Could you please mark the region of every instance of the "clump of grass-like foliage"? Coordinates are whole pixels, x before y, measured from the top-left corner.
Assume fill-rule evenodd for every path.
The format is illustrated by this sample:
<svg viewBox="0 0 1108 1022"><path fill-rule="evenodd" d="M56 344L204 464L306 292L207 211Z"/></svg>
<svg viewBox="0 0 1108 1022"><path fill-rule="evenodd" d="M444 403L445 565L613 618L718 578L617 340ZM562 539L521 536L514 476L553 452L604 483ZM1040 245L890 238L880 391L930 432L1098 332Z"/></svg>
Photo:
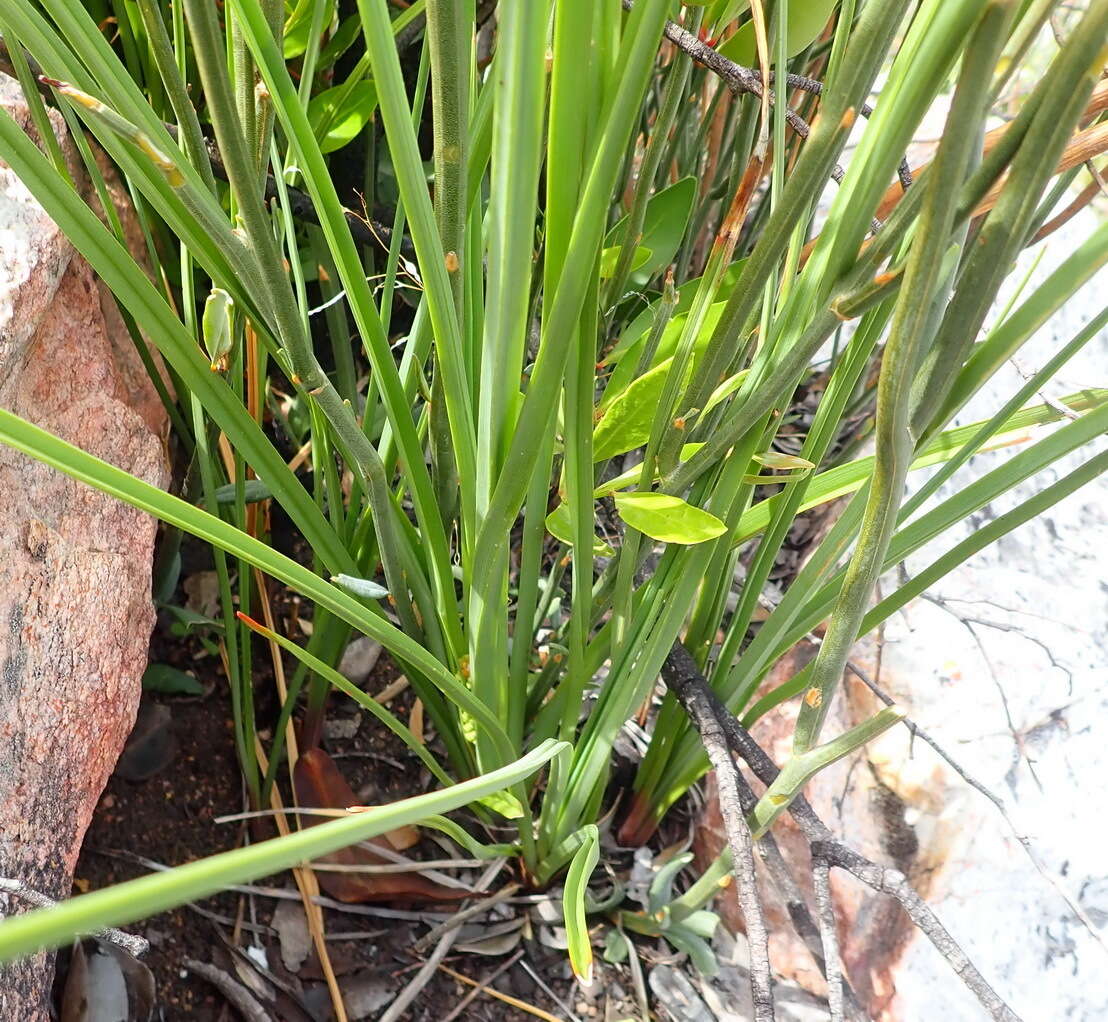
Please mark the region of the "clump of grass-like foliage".
<svg viewBox="0 0 1108 1022"><path fill-rule="evenodd" d="M149 364L164 359L173 388L162 386L187 487L169 496L0 410L0 439L213 545L240 762L255 806L264 807L285 763L285 724L302 709L309 744L334 686L383 720L433 772L440 789L0 923L0 958L25 953L294 864L419 819L482 855L511 854L536 887L563 877L571 960L581 976L590 971L588 886L609 808L613 744L627 722L654 699L665 660L680 643L726 708L747 725L784 699L801 700L792 756L747 818L754 839L766 833L814 773L902 719L893 707L844 735L823 734L852 643L961 561L1105 470L1102 452L871 605L877 577L984 505L1106 431L1108 394L1092 390L1040 405L1038 389L1105 324L1100 315L984 423L952 426L964 404L1108 258L1108 229L1102 228L987 332L982 328L1002 286L1079 172L1105 103L1102 71L1108 0L1091 0L1032 89L1012 98L1022 61L1056 4L1026 0L706 1L598 0L226 1L5 0L0 33L40 128L56 106L100 185L85 134L109 154L133 195L155 273L144 273L114 220L103 223L75 190L56 145L40 147L0 114L0 152L114 293ZM709 765L702 742L673 693L651 715L648 747L617 820L622 843L638 846ZM378 639L409 679L437 736L438 755L333 669L354 632ZM253 713L252 633L259 632L299 661L262 768ZM723 864L680 896L667 872L646 915L626 912L630 929L670 926L677 946L696 949ZM805 510L846 496L841 513L767 617L755 612L787 535ZM314 630L306 649L252 620L268 576L314 602ZM1002 447L1032 425L1048 426L987 475L939 502L929 498L978 451ZM827 626L816 662L772 693L753 698L776 661L823 621ZM902 157L922 118L940 96L950 96L946 126L932 162L904 172ZM278 504L312 552L307 565L272 547L258 502ZM494 845L439 815L466 804L485 822L515 825L514 841ZM820 398L803 420L791 411L797 386L814 383ZM1005 97L1016 116L990 132L989 111ZM872 456L854 442L874 407Z"/></svg>

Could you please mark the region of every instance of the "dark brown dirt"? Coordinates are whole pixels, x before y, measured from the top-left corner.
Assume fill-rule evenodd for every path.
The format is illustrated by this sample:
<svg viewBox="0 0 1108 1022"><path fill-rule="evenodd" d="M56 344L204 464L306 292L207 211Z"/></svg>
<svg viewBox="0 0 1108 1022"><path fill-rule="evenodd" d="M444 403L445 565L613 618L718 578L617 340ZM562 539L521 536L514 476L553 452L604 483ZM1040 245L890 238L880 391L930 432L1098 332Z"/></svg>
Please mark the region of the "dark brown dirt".
<svg viewBox="0 0 1108 1022"><path fill-rule="evenodd" d="M214 823L215 818L244 809L243 787L234 747L230 701L222 671L196 640L175 640L159 629L152 644L151 659L193 671L210 689L205 697L185 698L146 694L143 701L157 701L168 708L175 752L171 761L147 780L135 782L114 774L98 805L76 870L74 893L102 888L150 872L135 856L172 866L239 846L244 836L242 823ZM196 907L223 918L218 922L187 907L164 913L127 928L148 937L152 946L144 961L154 974L162 1019L232 1020L239 1018L219 991L184 968L185 958L195 958L237 975L224 941L264 945L270 967L300 992L295 1004L285 995L271 1011L275 1021L320 1022L334 1017L314 950L295 976L282 969L278 940L269 926L276 901L227 893L199 902ZM427 929L426 924L326 911L326 930L331 933L362 931L373 936L329 942L328 950L341 986L372 981L396 995L423 964L410 948ZM363 717L353 737L324 742L354 789L368 804L378 804L428 789L429 780L399 742L346 701L334 701L328 712L331 721ZM471 988L438 972L405 1016L412 1022L439 1022ZM558 1013L558 1009L518 964L504 973L493 985L504 992ZM272 681L262 646L257 645L255 661L259 727L275 716ZM559 975L565 956L527 942L527 961L551 984L564 992L568 985ZM459 1016L467 1020L510 1020L534 1017L480 995ZM446 965L479 981L490 975L504 959L461 954L446 957ZM375 693L396 677L396 668L383 656L365 688ZM259 885L293 888L290 873L258 880ZM411 695L406 693L391 706L403 719L410 713ZM241 931L236 942L234 921L260 924L258 936ZM417 858L443 855L431 845L405 853ZM64 983L65 956L59 962L57 989ZM433 906L394 906L401 908L437 908Z"/></svg>

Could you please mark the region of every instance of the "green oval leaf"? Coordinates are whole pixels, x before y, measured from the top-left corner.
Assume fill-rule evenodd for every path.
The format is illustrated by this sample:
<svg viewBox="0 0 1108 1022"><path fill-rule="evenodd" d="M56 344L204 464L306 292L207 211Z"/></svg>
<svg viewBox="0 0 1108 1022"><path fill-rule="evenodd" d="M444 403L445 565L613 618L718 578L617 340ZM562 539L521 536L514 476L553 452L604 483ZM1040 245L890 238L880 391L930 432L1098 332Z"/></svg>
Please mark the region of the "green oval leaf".
<svg viewBox="0 0 1108 1022"><path fill-rule="evenodd" d="M192 675L166 664L155 663L148 666L142 677L142 689L148 691L176 695L203 695L205 690L202 684Z"/></svg>
<svg viewBox="0 0 1108 1022"><path fill-rule="evenodd" d="M629 275L628 284L633 287L642 287L656 274L671 263L682 241L696 197L697 181L691 176L682 179L654 195L648 203L643 225L642 235L635 243L649 250L651 256ZM605 246L618 248L623 242L628 220L624 217L613 226L606 237Z"/></svg>
<svg viewBox="0 0 1108 1022"><path fill-rule="evenodd" d="M621 358L610 376L601 404L605 407L630 385L637 367L638 357ZM654 360L655 368L670 359L675 352L689 313L682 313L672 319L663 332ZM706 348L726 305L724 300L712 304L707 312L703 323L693 344L693 357L691 361L694 366ZM682 291L688 291L687 285Z"/></svg>
<svg viewBox="0 0 1108 1022"><path fill-rule="evenodd" d="M569 546L573 546L573 532L568 504L564 502L546 517L546 527L548 532L557 539ZM593 555L601 557L611 557L615 555L614 549L599 537L594 535Z"/></svg>
<svg viewBox="0 0 1108 1022"><path fill-rule="evenodd" d="M662 542L691 545L717 538L727 530L724 523L708 512L689 504L680 498L667 494L650 492L646 493L616 493L614 498L618 511L626 523L640 532Z"/></svg>
<svg viewBox="0 0 1108 1022"><path fill-rule="evenodd" d="M672 356L631 382L607 407L594 432L593 443L593 460L597 463L645 445L649 438L656 408L672 363ZM686 379L693 368L689 365Z"/></svg>
<svg viewBox="0 0 1108 1022"><path fill-rule="evenodd" d="M616 344L603 360L602 365L614 365L631 353L631 364L637 364L639 351L655 320L660 297L655 297L649 306L634 317L620 336ZM684 282L680 287L677 304L674 310L675 319L686 313L691 309L701 277ZM716 293L722 298L729 296L731 290L740 277L746 262L745 257L730 264L723 274ZM672 354L680 332L672 333L667 329L660 344L655 361Z"/></svg>
<svg viewBox="0 0 1108 1022"><path fill-rule="evenodd" d="M612 277L615 271L622 248L621 244L606 248L602 251L600 261L599 274L602 279L608 279ZM632 272L643 266L652 255L651 250L641 246L637 246L632 261L631 268Z"/></svg>
<svg viewBox="0 0 1108 1022"><path fill-rule="evenodd" d="M594 500L611 494L618 490L630 487L638 484L642 474L642 463L640 462L617 476L600 484L594 491ZM678 460L683 463L688 460L699 450L705 446L705 442L697 442L683 445ZM654 472L651 482L657 481L657 472Z"/></svg>
<svg viewBox="0 0 1108 1022"><path fill-rule="evenodd" d="M372 116L377 106L377 90L373 81L366 79L349 86L345 83L317 94L310 102L308 112L310 123L319 141L321 152L327 153L343 147L357 136Z"/></svg>
<svg viewBox="0 0 1108 1022"><path fill-rule="evenodd" d="M787 23L786 48L788 57L796 56L810 45L825 27L836 4L836 0L805 0L801 2L793 1L789 6ZM749 21L743 25L724 43L718 48L719 52L740 65L751 67L756 66L758 62L753 22ZM771 57L775 47L771 44Z"/></svg>
<svg viewBox="0 0 1108 1022"><path fill-rule="evenodd" d="M300 0L286 21L283 32L283 52L286 59L291 59L302 55L307 48L310 39L314 12L316 4L311 0ZM326 6L322 20L324 26L330 24L334 14L334 0L323 0Z"/></svg>

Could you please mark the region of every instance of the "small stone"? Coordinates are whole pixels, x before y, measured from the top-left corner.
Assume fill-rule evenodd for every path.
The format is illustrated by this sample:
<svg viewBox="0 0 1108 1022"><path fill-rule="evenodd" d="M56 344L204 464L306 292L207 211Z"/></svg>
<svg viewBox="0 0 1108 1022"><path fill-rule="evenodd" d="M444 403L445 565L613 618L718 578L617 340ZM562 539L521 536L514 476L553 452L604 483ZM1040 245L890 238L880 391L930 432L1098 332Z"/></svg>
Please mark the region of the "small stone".
<svg viewBox="0 0 1108 1022"><path fill-rule="evenodd" d="M366 681L376 664L381 652L382 645L366 636L362 636L354 640L349 644L344 652L338 667L339 672L354 684L361 685Z"/></svg>
<svg viewBox="0 0 1108 1022"><path fill-rule="evenodd" d="M331 741L340 740L348 740L354 737L361 725L362 717L334 717L323 721L323 733L325 738Z"/></svg>

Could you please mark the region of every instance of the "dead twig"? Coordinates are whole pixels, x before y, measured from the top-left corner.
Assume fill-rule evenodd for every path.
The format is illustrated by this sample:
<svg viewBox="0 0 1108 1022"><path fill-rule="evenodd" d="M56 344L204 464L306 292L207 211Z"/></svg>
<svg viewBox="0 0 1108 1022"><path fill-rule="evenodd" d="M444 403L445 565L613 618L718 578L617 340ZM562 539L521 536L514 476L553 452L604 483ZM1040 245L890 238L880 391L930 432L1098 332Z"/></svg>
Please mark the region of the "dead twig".
<svg viewBox="0 0 1108 1022"><path fill-rule="evenodd" d="M380 1022L397 1022L403 1015L409 1006L428 983L457 938L459 931L455 929L445 933L432 953L410 982L404 988L381 1017Z"/></svg>
<svg viewBox="0 0 1108 1022"><path fill-rule="evenodd" d="M1108 945L1089 916L1076 900L1068 893L1062 882L1040 859L1029 837L1023 833L1009 813L1004 800L971 774L935 739L906 716L902 722L914 738L918 738L931 747L965 783L987 799L995 808L1007 825L1037 871L1055 891L1102 949L1108 953ZM865 672L852 663L848 663L848 667L885 705L893 705L893 700Z"/></svg>
<svg viewBox="0 0 1108 1022"><path fill-rule="evenodd" d="M441 963L459 935L461 921L457 918L463 913L456 913L437 928L441 935L434 950L413 978L381 1018L378 1022L395 1022L402 1017L403 1013L430 980L436 969L444 968ZM474 886L475 891L482 892L486 890L503 867L505 860L499 859L491 862ZM505 899L511 895L501 891L493 899Z"/></svg>
<svg viewBox="0 0 1108 1022"><path fill-rule="evenodd" d="M737 64L703 40L674 22L667 21L664 32L666 38L695 61L717 76L736 94L747 93L761 99L763 92L762 76L759 71ZM820 96L823 92L823 85L818 80L789 72L785 79L786 86ZM806 140L811 132L809 123L791 108L786 106L785 114L786 122L798 137ZM901 189L905 190L913 184L914 176L905 156L898 166L898 179ZM845 172L837 163L830 174L836 183L841 183ZM864 103L860 109L861 116L867 118L873 114L873 108ZM881 218L874 218L872 226L875 233L882 228ZM633 0L621 0L626 11L634 8ZM777 81L777 73L771 72L768 77L771 85ZM771 104L777 100L772 90L768 98Z"/></svg>
<svg viewBox="0 0 1108 1022"><path fill-rule="evenodd" d="M51 907L57 904L55 900L28 886L20 880L13 878L0 877L0 893L20 900L39 908ZM126 951L134 957L139 958L149 950L149 942L141 936L129 934L116 928L108 928L97 932L92 935L115 945Z"/></svg>
<svg viewBox="0 0 1108 1022"><path fill-rule="evenodd" d="M425 953L434 942L449 932L458 928L470 919L480 915L516 894L521 888L520 883L510 883L494 894L475 903L467 908L460 910L444 922L436 926L414 944L413 949L417 954Z"/></svg>
<svg viewBox="0 0 1108 1022"><path fill-rule="evenodd" d="M502 963L460 1000L458 1004L443 1018L442 1022L454 1022L477 997L486 992L493 982L514 965L524 954L524 950L518 950L515 954Z"/></svg>
<svg viewBox="0 0 1108 1022"><path fill-rule="evenodd" d="M754 845L767 873L782 900L795 931L807 947L820 971L831 984L834 975L838 974L845 1008L854 1022L865 1022L868 1018L849 983L842 976L841 964L836 960L831 972L825 958L825 944L821 936L821 927L816 921L773 835L768 832ZM683 670L697 671L696 666L683 646L673 648L662 669L663 678L669 685L670 677L677 678ZM741 772L735 772L740 806L744 814L751 814L757 802L757 797Z"/></svg>
<svg viewBox="0 0 1108 1022"><path fill-rule="evenodd" d="M225 972L209 964L187 957L183 962L186 969L204 979L219 990L246 1022L272 1022L271 1016L247 988Z"/></svg>
<svg viewBox="0 0 1108 1022"><path fill-rule="evenodd" d="M700 675L692 656L676 645L664 663L663 676L697 729L716 774L719 804L731 853L732 867L738 886L738 894L750 947L750 976L755 1022L773 1022L775 1016L767 929L757 889L753 852L753 841L739 797L739 776L725 734L703 686L695 684Z"/></svg>
<svg viewBox="0 0 1108 1022"><path fill-rule="evenodd" d="M828 1001L831 1022L841 1022L844 1018L844 982L839 955L838 938L829 878L829 868L823 861L813 864L812 877L822 942L827 965L825 974L828 987Z"/></svg>
<svg viewBox="0 0 1108 1022"><path fill-rule="evenodd" d="M484 992L489 996L535 1017L542 1019L546 1022L563 1022L559 1018L536 1006L522 1000L503 993L491 987L485 986ZM444 965L440 965L439 970L461 982L471 986L479 986L478 982ZM521 959L519 964L526 966L525 960Z"/></svg>
<svg viewBox="0 0 1108 1022"><path fill-rule="evenodd" d="M956 941L899 870L883 866L861 855L837 839L802 795L792 802L788 810L809 842L814 866L843 869L874 890L894 897L915 925L927 937L995 1021L999 1022L1019 1022L1019 1018L992 988ZM682 684L685 691L695 695L695 705L709 708L712 720L705 746L714 741L716 733L722 732L731 751L744 760L758 779L769 788L780 772L772 760L714 693L688 653L676 643L669 656L682 664ZM693 716L694 723L700 731L700 721ZM724 813L724 824L728 826L728 815Z"/></svg>
<svg viewBox="0 0 1108 1022"><path fill-rule="evenodd" d="M1091 203L1101 192L1101 186L1094 180L1060 212L1040 227L1030 242L1028 247L1034 246L1064 226Z"/></svg>
<svg viewBox="0 0 1108 1022"><path fill-rule="evenodd" d="M582 1022L579 1018L565 1002L550 986L524 957L519 963L521 967L544 993L556 1004L561 1008L570 1022Z"/></svg>

